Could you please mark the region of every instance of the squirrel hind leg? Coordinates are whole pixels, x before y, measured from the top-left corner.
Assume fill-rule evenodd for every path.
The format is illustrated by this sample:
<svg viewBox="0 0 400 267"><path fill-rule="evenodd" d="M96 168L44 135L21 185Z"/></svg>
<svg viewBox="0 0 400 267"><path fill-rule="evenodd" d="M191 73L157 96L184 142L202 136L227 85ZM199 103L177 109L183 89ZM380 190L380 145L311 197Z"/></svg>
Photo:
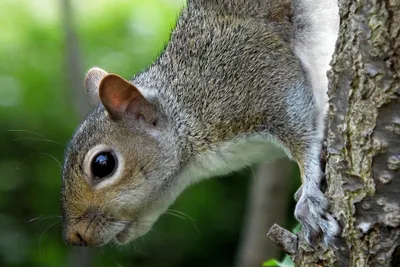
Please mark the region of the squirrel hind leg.
<svg viewBox="0 0 400 267"><path fill-rule="evenodd" d="M300 222L306 241L313 247L315 247L318 237L322 235L327 246L335 247L336 240L341 231L338 223L329 212L329 204L328 200L320 188L322 177L320 166L320 147L319 142L315 142L315 144L311 145L305 153L303 160L298 161L302 175L303 184L295 196L299 199L295 209L295 217Z"/></svg>
<svg viewBox="0 0 400 267"><path fill-rule="evenodd" d="M339 9L337 0L292 0L294 35L294 51L296 55L300 60L311 84L316 101L320 112L325 114L327 109L327 97L328 83L327 72L330 68L330 64L336 45L339 29Z"/></svg>

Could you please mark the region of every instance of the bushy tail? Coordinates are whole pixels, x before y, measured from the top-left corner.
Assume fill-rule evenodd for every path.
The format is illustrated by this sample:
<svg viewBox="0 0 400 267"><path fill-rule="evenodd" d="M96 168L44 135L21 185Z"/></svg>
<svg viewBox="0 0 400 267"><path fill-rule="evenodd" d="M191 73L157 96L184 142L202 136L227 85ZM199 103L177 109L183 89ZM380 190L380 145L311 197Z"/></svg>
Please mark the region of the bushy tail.
<svg viewBox="0 0 400 267"><path fill-rule="evenodd" d="M327 112L327 96L328 80L326 74L330 67L329 65L334 52L339 29L339 12L337 0L292 0L293 15L294 31L295 31L294 50L296 54L300 59L308 75L316 99L317 105L323 115Z"/></svg>

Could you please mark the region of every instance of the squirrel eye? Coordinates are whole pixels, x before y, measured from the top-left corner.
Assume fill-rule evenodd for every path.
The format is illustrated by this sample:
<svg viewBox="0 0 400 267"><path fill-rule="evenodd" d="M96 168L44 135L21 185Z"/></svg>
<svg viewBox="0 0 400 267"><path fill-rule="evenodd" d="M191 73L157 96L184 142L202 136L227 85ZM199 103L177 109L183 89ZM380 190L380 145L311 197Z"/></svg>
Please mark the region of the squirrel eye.
<svg viewBox="0 0 400 267"><path fill-rule="evenodd" d="M114 172L115 170L117 165L117 161L113 153L109 152L100 152L93 157L91 164L91 171L94 178L96 180L102 179L111 176Z"/></svg>

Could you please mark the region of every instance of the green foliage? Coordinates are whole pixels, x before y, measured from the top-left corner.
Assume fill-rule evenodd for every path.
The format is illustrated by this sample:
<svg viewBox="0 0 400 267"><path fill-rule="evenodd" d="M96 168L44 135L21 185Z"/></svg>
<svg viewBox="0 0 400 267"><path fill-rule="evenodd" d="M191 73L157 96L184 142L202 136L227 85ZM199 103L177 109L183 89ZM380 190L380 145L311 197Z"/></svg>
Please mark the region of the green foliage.
<svg viewBox="0 0 400 267"><path fill-rule="evenodd" d="M59 196L61 180L60 169L66 144L80 120L72 104L72 93L66 82L65 64L66 58L65 36L61 22L61 7L59 1L47 0L34 1L24 0L3 0L0 4L0 205L0 266L55 266L74 266L73 259L80 252L65 245L62 240ZM239 235L245 201L247 180L245 172L231 179L221 179L203 183L187 191L171 209L178 210L195 219L190 219L179 213L171 212L160 219L152 233L128 246L121 248L110 247L90 250L90 266L167 266L211 266L210 261L217 266L231 266ZM73 5L74 25L78 35L84 70L96 65L129 78L152 62L163 49L175 24L176 19L184 2L180 0L88 0L83 2L74 0Z"/></svg>
<svg viewBox="0 0 400 267"><path fill-rule="evenodd" d="M60 210L61 165L66 144L81 119L72 105L72 93L67 84L65 65L66 57L65 35L61 21L61 1L47 0L2 0L0 4L0 198L0 266L19 267L25 266L60 267L74 266L73 259L80 252L65 245L62 240ZM193 218L174 212L175 216L164 215L156 225L153 232L129 246L121 248L110 247L90 250L90 266L139 266L143 267L156 266L172 267L185 266L232 266L237 245L244 209L248 172L242 172L229 179L220 179L202 183L185 192L171 209L178 210ZM79 40L82 64L85 70L97 66L129 78L152 62L162 50L168 40L170 32L183 5L183 0L72 0L74 24Z"/></svg>
<svg viewBox="0 0 400 267"><path fill-rule="evenodd" d="M301 229L301 225L299 224L297 224L295 228L292 229L292 232L295 234L299 233Z"/></svg>
<svg viewBox="0 0 400 267"><path fill-rule="evenodd" d="M277 261L276 259L272 259L262 264L264 265L261 266L270 266L287 267L293 267L295 266L293 262L290 258L289 256L285 256L284 260L281 262Z"/></svg>

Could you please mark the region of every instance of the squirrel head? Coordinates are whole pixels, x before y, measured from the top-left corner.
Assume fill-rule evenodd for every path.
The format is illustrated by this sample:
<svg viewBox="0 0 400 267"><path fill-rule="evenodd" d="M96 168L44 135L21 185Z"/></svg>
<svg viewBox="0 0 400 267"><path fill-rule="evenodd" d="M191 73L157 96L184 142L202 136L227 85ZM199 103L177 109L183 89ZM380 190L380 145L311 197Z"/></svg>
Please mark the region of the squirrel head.
<svg viewBox="0 0 400 267"><path fill-rule="evenodd" d="M175 152L167 147L174 141L168 140L170 131L167 119L158 106L157 101L146 97L130 82L115 74L108 74L99 68L93 68L88 73L85 80L85 88L91 101L98 106L77 129L67 149L62 176L62 207L64 231L64 238L67 243L74 245L100 246L114 240L118 244L124 244L146 233L160 215L176 197L168 189L172 184L170 180L179 165Z"/></svg>

